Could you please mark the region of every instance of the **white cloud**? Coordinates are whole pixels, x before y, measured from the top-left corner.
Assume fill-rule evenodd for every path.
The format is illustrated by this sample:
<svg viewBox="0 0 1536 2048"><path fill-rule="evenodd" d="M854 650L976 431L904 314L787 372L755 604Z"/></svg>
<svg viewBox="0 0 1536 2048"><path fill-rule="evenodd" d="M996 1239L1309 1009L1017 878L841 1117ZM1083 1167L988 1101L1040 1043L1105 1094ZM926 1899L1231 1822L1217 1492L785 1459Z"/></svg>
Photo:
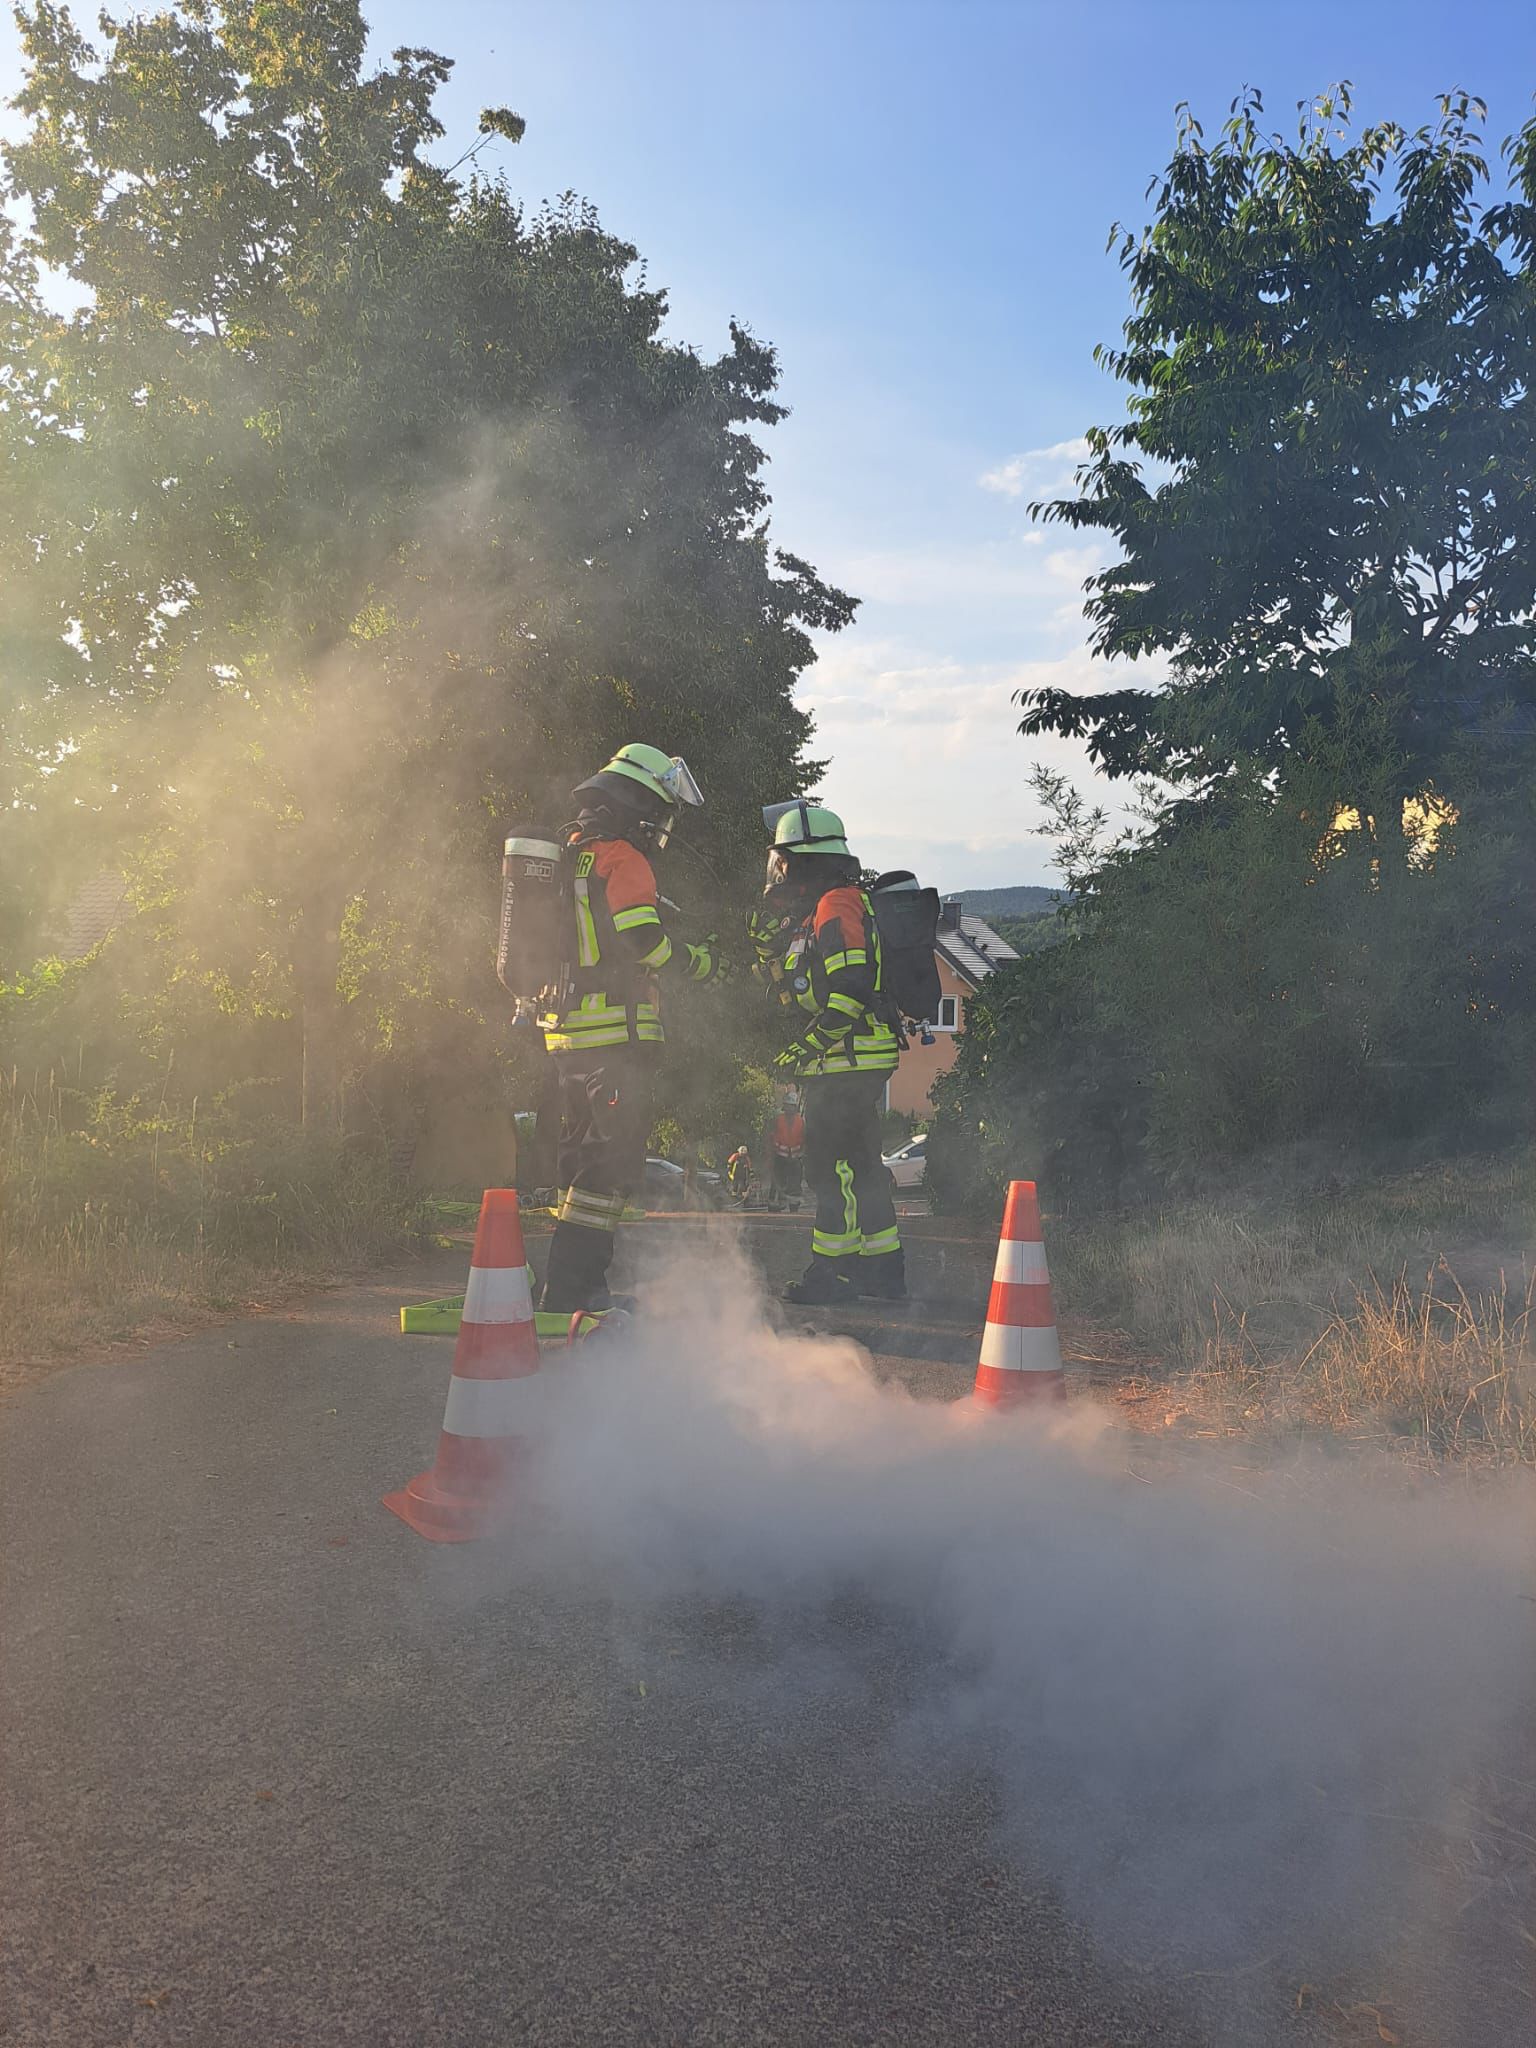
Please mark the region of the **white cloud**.
<svg viewBox="0 0 1536 2048"><path fill-rule="evenodd" d="M1052 549L1043 555L1039 552L1042 536L1031 533L1001 542L984 542L971 546L879 550L846 556L835 555L820 565L832 580L869 603L907 608L1006 605L1020 609L1037 608L1035 616L1049 616L1060 603L1063 587L1079 592L1085 579L1104 563L1105 549L1099 544Z"/></svg>
<svg viewBox="0 0 1536 2048"><path fill-rule="evenodd" d="M1089 447L1086 438L1078 437L1045 448L1030 450L1014 456L981 475L978 481L981 488L1012 498L1018 498L1027 492L1033 497L1046 498L1062 494L1072 488L1075 469L1088 457Z"/></svg>
<svg viewBox="0 0 1536 2048"><path fill-rule="evenodd" d="M872 866L912 866L928 881L948 889L1056 880L1049 843L1036 835L1040 814L1029 785L1029 768L1038 761L1064 773L1118 818L1125 817L1132 792L1097 775L1080 741L1020 736L1017 691L1050 687L1086 693L1159 681L1157 668L1096 662L1085 645L1084 582L1114 556L1104 537L1034 532L1013 512L1007 522L1023 529L999 537L991 514L975 533L975 500L971 517L936 505L928 527L931 541L818 554L823 573L866 601L853 628L825 638L797 696L816 721L810 751L829 762L821 792L846 818L857 852ZM1086 444L1072 441L1018 455L982 480L1005 500L1068 490Z"/></svg>
<svg viewBox="0 0 1536 2048"><path fill-rule="evenodd" d="M798 696L817 719L812 751L830 760L822 792L845 816L857 850L871 866L912 866L927 880L947 889L1055 881L1048 843L1033 834L1039 817L1026 777L1037 760L1065 772L1118 815L1131 792L1096 776L1081 743L1054 738L1025 740L1019 733L1015 690L1051 686L1090 691L1156 681L1155 672L1140 663L1134 671L1095 661L1080 644L1058 655L1016 662L962 662L895 635L863 639L856 632L825 643Z"/></svg>

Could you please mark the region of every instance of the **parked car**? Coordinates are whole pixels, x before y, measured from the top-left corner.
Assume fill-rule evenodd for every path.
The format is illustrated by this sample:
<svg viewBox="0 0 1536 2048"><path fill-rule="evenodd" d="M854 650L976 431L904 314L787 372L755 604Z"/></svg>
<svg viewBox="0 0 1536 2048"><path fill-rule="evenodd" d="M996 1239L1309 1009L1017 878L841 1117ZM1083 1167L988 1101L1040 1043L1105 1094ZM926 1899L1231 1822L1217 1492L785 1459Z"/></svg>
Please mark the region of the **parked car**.
<svg viewBox="0 0 1536 2048"><path fill-rule="evenodd" d="M690 1177L679 1164L659 1157L648 1157L645 1162L644 1205L648 1211L673 1212L689 1208L719 1208L723 1201L723 1185L719 1173L700 1169Z"/></svg>
<svg viewBox="0 0 1536 2048"><path fill-rule="evenodd" d="M890 1155L886 1155L883 1162L891 1174L894 1185L899 1189L910 1190L921 1188L924 1182L926 1163L926 1133L913 1139Z"/></svg>

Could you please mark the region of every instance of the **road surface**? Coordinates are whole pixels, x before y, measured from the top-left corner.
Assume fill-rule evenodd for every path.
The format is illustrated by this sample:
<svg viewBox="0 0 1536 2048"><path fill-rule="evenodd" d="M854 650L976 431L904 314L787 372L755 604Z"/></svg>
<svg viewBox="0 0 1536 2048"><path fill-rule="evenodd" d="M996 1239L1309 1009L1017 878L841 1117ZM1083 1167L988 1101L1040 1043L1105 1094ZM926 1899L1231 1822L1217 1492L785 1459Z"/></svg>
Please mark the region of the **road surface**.
<svg viewBox="0 0 1536 2048"><path fill-rule="evenodd" d="M858 1611L811 1614L793 1628L716 1604L627 1616L597 1586L488 1572L483 1549L431 1547L379 1507L379 1495L428 1460L441 1417L449 1347L397 1335L399 1301L445 1291L463 1274L463 1254L446 1254L284 1312L198 1334L133 1360L65 1369L8 1404L5 1437L5 1954L0 2039L27 2048L193 2048L509 2048L509 2044L1049 2044L1049 2048L1168 2048L1314 2034L1284 2011L1286 1986L1255 1980L1216 2018L1207 1986L1128 1968L1072 1927L1045 1883L999 1853L985 1776L908 1758L888 1739L924 1650ZM964 1369L930 1362L909 1368L928 1392L961 1391Z"/></svg>

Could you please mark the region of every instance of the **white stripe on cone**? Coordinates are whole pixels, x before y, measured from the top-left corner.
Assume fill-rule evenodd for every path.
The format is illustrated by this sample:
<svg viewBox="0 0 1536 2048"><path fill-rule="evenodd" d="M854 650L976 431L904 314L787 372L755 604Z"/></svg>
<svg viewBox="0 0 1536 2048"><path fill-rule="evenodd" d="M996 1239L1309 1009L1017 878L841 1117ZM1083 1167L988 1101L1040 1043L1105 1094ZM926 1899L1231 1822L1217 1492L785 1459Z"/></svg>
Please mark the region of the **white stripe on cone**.
<svg viewBox="0 0 1536 2048"><path fill-rule="evenodd" d="M461 1317L462 1321L483 1325L507 1324L532 1320L533 1314L528 1269L524 1266L515 1267L471 1268Z"/></svg>
<svg viewBox="0 0 1536 2048"><path fill-rule="evenodd" d="M532 1423L543 1404L544 1376L537 1372L509 1378L487 1379L451 1377L442 1428L445 1434L463 1437L492 1438L514 1435Z"/></svg>
<svg viewBox="0 0 1536 2048"><path fill-rule="evenodd" d="M999 1244L993 1275L994 1281L1010 1284L1048 1284L1049 1276L1044 1246L1040 1241L1019 1241L1003 1239Z"/></svg>
<svg viewBox="0 0 1536 2048"><path fill-rule="evenodd" d="M1002 1371L1061 1373L1062 1365L1058 1333L1055 1328L1025 1328L988 1322L984 1330L979 1357L980 1366Z"/></svg>

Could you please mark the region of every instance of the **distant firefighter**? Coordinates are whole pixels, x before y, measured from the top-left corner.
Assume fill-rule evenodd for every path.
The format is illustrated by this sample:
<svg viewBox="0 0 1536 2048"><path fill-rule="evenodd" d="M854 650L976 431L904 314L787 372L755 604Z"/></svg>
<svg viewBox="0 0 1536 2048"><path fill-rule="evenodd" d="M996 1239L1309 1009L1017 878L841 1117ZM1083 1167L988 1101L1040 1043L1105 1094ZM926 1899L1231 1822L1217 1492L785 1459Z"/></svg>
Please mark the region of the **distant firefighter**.
<svg viewBox="0 0 1536 2048"><path fill-rule="evenodd" d="M764 815L774 818L763 899L748 921L760 973L798 1024L797 1034L776 1057L776 1068L797 1079L804 1105L804 1166L816 1207L810 1266L785 1295L794 1303L831 1303L859 1296L905 1299L904 1263L888 1172L880 1154L880 1109L900 1052L900 1011L884 984L880 932L839 816L798 799Z"/></svg>
<svg viewBox="0 0 1536 2048"><path fill-rule="evenodd" d="M799 1208L803 1181L805 1123L796 1092L791 1089L786 1092L775 1113L770 1117L765 1133L765 1150L770 1170L770 1183L767 1200L768 1208L777 1211L788 1207Z"/></svg>

